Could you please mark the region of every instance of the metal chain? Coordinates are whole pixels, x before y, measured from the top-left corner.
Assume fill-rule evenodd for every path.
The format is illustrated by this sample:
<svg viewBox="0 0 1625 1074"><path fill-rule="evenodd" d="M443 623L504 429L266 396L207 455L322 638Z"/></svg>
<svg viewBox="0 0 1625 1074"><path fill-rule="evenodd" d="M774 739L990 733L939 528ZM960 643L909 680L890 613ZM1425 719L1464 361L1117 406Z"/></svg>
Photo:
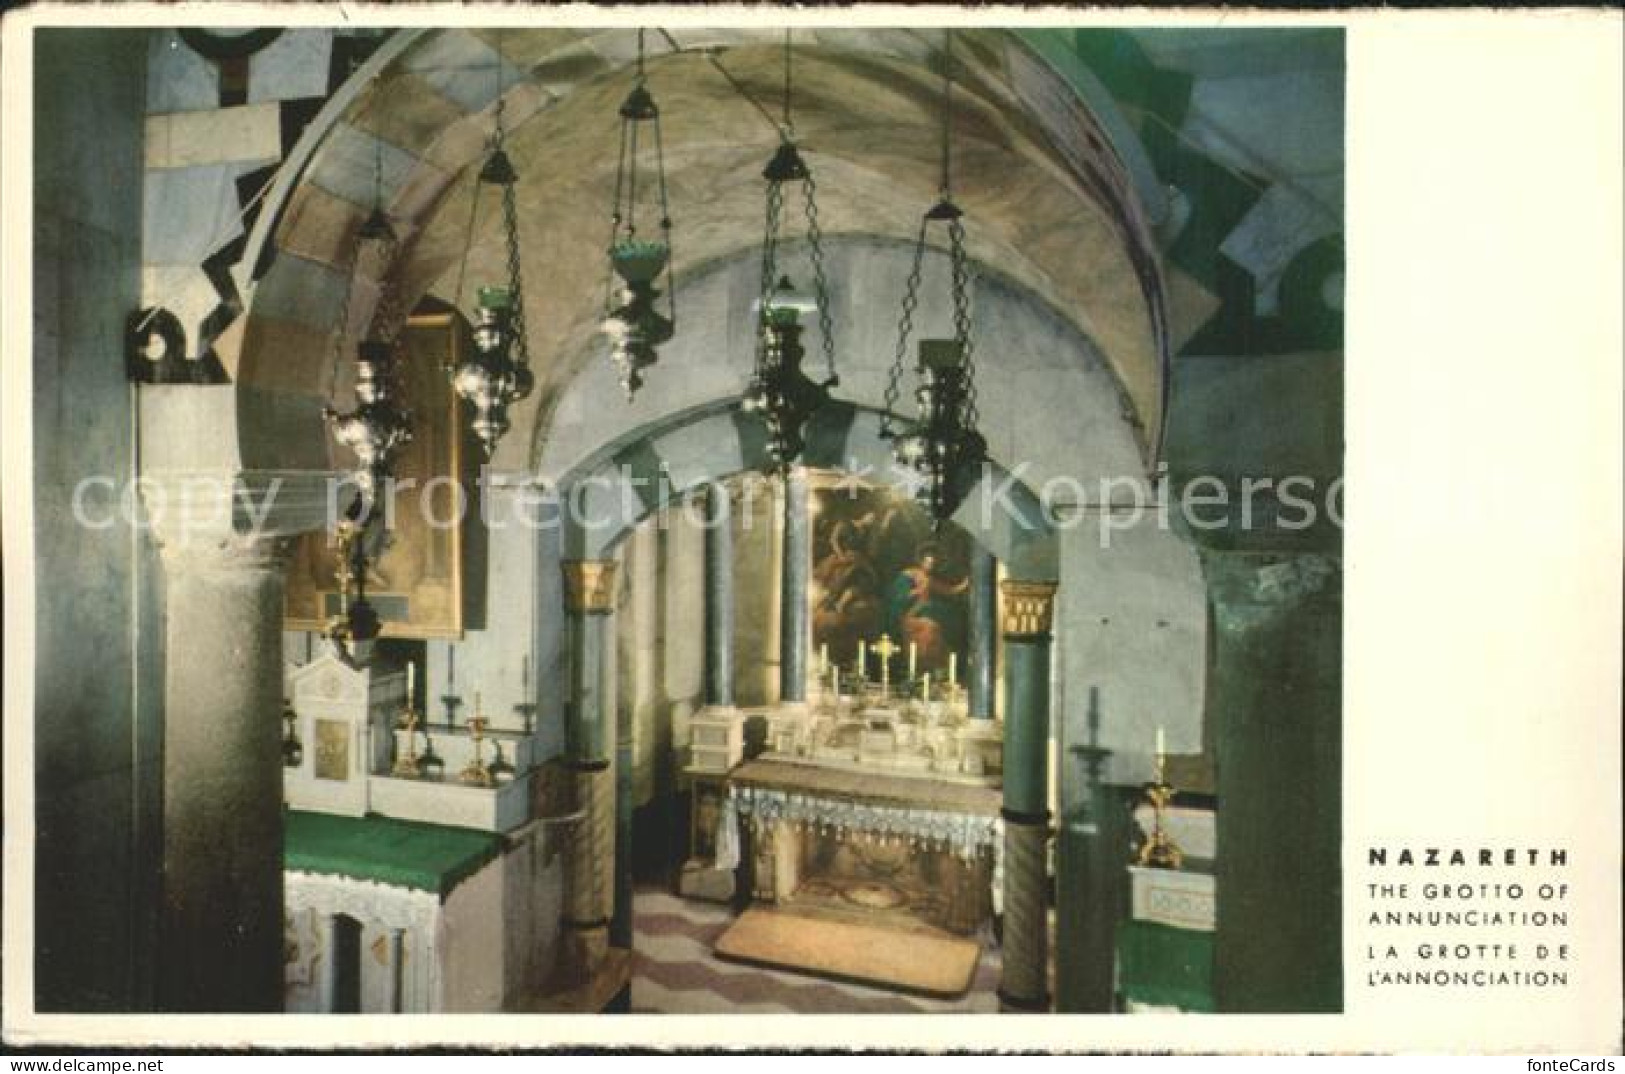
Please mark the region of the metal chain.
<svg viewBox="0 0 1625 1074"><path fill-rule="evenodd" d="M761 284L758 309L758 327L755 357L755 368L758 376L764 371L766 352L766 332L761 330L767 322L771 299L775 285L777 250L782 204L782 190L780 182L769 181L766 197L766 216L761 265Z"/></svg>
<svg viewBox="0 0 1625 1074"><path fill-rule="evenodd" d="M951 88L953 29L947 27L945 34L943 83L943 123L941 141L941 172L940 189L942 198L947 201L951 196L951 180L950 165L951 161L950 134L952 118L952 105Z"/></svg>
<svg viewBox="0 0 1625 1074"><path fill-rule="evenodd" d="M918 304L918 290L921 276L925 246L925 231L929 220L922 218L911 267L905 286L898 342L883 399L883 412L881 420L881 437L892 435L892 420L899 394L901 377L906 359L908 341L913 329L913 316Z"/></svg>
<svg viewBox="0 0 1625 1074"><path fill-rule="evenodd" d="M963 422L966 428L975 430L978 415L976 382L969 306L971 281L964 246L964 228L960 218L956 218L949 223L950 256L955 334L960 343L965 393L962 405Z"/></svg>
<svg viewBox="0 0 1625 1074"><path fill-rule="evenodd" d="M516 360L520 365L528 364L528 340L526 326L522 274L518 236L518 227L515 188L516 183L510 182L504 185L502 201L512 304L512 324L517 353Z"/></svg>
<svg viewBox="0 0 1625 1074"><path fill-rule="evenodd" d="M674 248L672 242L672 222L670 214L664 162L661 120L657 110L654 120L654 129L659 197L661 209L660 227L667 251L666 277L669 318L674 332L677 324L677 309L675 299L674 266Z"/></svg>
<svg viewBox="0 0 1625 1074"><path fill-rule="evenodd" d="M815 183L809 168L803 183L808 237L821 339L821 345L825 360L827 375L833 381L837 379L835 366L833 329L823 255L821 230L819 226Z"/></svg>

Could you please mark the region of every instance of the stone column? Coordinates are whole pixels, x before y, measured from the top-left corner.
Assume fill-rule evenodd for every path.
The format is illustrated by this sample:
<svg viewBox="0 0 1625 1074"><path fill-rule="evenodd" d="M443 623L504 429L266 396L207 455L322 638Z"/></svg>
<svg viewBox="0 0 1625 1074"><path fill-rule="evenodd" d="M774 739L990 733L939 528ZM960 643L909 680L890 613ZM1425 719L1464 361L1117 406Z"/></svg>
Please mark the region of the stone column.
<svg viewBox="0 0 1625 1074"><path fill-rule="evenodd" d="M569 560L562 562L566 611L570 623L571 659L567 766L573 773L575 805L586 816L571 828L569 882L564 915L563 958L572 972L583 979L598 970L607 954L613 898L615 791L607 749L607 708L604 687L604 660L614 602L616 562L609 560Z"/></svg>
<svg viewBox="0 0 1625 1074"><path fill-rule="evenodd" d="M1006 580L1003 584L1002 628L1005 651L1003 791L1004 850L1003 929L1003 963L999 994L1003 1010L1025 1012L1048 1010L1048 927L1049 883L1047 866L1050 816L1048 808L1050 648L1056 586L1055 582Z"/></svg>
<svg viewBox="0 0 1625 1074"><path fill-rule="evenodd" d="M731 499L728 488L713 483L703 492L705 513L704 548L705 625L705 703L708 707L731 708L735 705L733 652L734 632L734 562Z"/></svg>
<svg viewBox="0 0 1625 1074"><path fill-rule="evenodd" d="M806 699L806 668L810 643L810 612L808 604L811 565L810 532L807 483L804 471L795 466L784 477L782 565L781 569L780 698L785 704L803 704Z"/></svg>
<svg viewBox="0 0 1625 1074"><path fill-rule="evenodd" d="M1228 1012L1337 1011L1343 1007L1341 919L1341 561L1334 555L1202 550L1201 557L1212 606L1213 643L1207 702L1221 805L1217 813L1218 858L1215 863L1219 928L1215 938L1214 987L1217 1009Z"/></svg>
<svg viewBox="0 0 1625 1074"><path fill-rule="evenodd" d="M998 602L997 580L997 559L981 545L973 545L971 550L969 607L970 611L967 691L968 713L971 718L991 719L995 713L994 683Z"/></svg>
<svg viewBox="0 0 1625 1074"><path fill-rule="evenodd" d="M286 540L272 536L160 533L166 577L166 653L163 779L163 860L158 998L161 1009L176 1012L279 1012L283 1001L283 771L281 759L282 626Z"/></svg>

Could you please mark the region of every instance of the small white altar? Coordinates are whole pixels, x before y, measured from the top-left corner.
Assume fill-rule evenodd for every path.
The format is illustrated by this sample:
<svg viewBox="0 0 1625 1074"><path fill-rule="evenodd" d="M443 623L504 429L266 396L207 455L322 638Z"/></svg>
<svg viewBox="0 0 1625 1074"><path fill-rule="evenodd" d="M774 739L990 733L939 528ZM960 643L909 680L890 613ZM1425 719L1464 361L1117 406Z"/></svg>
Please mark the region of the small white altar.
<svg viewBox="0 0 1625 1074"><path fill-rule="evenodd" d="M536 737L521 731L436 723L418 715L409 727L403 718L407 705L409 671L404 668L351 668L329 651L289 671L287 677L291 719L286 738L299 748L285 751L285 799L291 808L356 816L372 814L496 832L513 831L529 818L530 777L536 764ZM484 770L486 781L468 776Z"/></svg>

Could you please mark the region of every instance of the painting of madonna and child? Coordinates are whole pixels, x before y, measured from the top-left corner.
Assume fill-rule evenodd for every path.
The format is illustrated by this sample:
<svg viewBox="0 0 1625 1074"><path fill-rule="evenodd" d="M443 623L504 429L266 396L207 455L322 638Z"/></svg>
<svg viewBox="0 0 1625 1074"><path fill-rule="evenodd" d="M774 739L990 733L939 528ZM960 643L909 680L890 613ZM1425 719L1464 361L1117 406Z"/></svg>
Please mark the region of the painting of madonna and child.
<svg viewBox="0 0 1625 1074"><path fill-rule="evenodd" d="M930 674L938 683L964 674L967 667L970 537L951 522L934 529L926 511L893 490L842 483L815 483L810 491L813 501L812 628L814 649L838 667L854 667L860 663L859 644L869 647L863 657L873 679L880 679L875 646L887 637L896 650L891 659L894 678L913 667L917 675Z"/></svg>

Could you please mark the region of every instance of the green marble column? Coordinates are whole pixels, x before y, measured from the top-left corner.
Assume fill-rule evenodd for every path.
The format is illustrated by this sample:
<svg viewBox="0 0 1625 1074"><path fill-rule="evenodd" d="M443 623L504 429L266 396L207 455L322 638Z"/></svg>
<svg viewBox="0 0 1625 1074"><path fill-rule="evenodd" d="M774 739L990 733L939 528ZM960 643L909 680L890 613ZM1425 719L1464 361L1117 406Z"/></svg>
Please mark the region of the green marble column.
<svg viewBox="0 0 1625 1074"><path fill-rule="evenodd" d="M704 491L705 520L704 561L705 611L705 703L709 706L728 708L734 705L733 643L734 639L734 564L731 502L728 488L714 483Z"/></svg>
<svg viewBox="0 0 1625 1074"><path fill-rule="evenodd" d="M992 553L978 545L972 547L970 562L970 594L969 651L967 663L967 691L968 713L971 718L993 718L995 711L994 695L998 599L997 578L997 561Z"/></svg>
<svg viewBox="0 0 1625 1074"><path fill-rule="evenodd" d="M1008 580L1003 585L1002 628L1005 651L1004 676L1004 716L1003 819L1004 823L1003 962L999 994L1003 1010L1019 1012L1045 1011L1049 1008L1048 969L1048 914L1050 886L1047 867L1050 818L1048 809L1050 649L1056 583Z"/></svg>
<svg viewBox="0 0 1625 1074"><path fill-rule="evenodd" d="M607 954L614 898L615 828L615 783L608 754L607 708L604 687L604 660L614 603L616 563L609 560L570 560L563 563L566 610L570 626L571 661L566 763L573 774L576 807L585 815L571 830L568 886L565 900L563 958L571 973L583 980L598 970Z"/></svg>
<svg viewBox="0 0 1625 1074"><path fill-rule="evenodd" d="M1219 796L1216 873L1219 927L1215 940L1214 991L1218 1010L1242 1012L1309 1012L1342 1010L1341 871L1341 563L1336 557L1318 554L1203 551L1202 560L1213 608L1213 652L1207 706L1214 747Z"/></svg>
<svg viewBox="0 0 1625 1074"><path fill-rule="evenodd" d="M805 473L796 466L784 478L780 629L780 698L785 703L801 703L806 701L806 668L810 643L810 617L808 603L811 563L808 493Z"/></svg>

